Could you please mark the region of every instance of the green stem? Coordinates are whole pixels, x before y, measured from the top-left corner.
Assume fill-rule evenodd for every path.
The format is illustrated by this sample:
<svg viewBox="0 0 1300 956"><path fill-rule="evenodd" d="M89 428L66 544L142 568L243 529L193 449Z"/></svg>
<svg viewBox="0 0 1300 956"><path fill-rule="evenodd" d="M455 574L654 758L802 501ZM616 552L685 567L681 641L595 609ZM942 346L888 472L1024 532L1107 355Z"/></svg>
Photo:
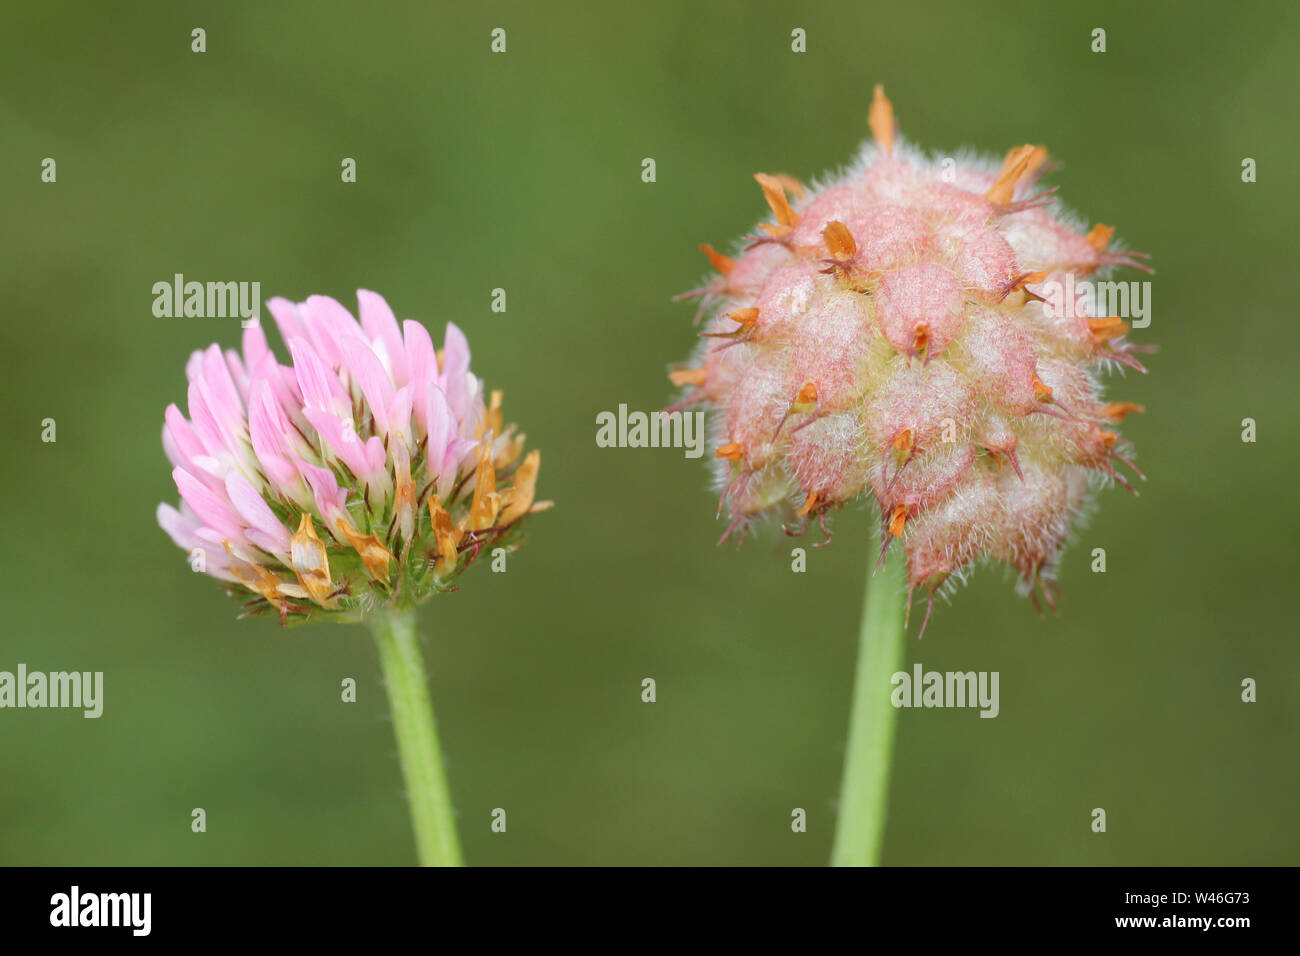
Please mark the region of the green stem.
<svg viewBox="0 0 1300 956"><path fill-rule="evenodd" d="M885 827L897 711L891 703L892 676L904 667L906 658L905 599L905 560L900 546L891 548L882 571L873 579L869 577L865 595L845 765L840 797L839 816L830 863L837 866L878 866Z"/></svg>
<svg viewBox="0 0 1300 956"><path fill-rule="evenodd" d="M410 809L420 864L424 866L462 866L463 862L437 736L435 719L416 630L415 611L375 612L367 621L378 646Z"/></svg>

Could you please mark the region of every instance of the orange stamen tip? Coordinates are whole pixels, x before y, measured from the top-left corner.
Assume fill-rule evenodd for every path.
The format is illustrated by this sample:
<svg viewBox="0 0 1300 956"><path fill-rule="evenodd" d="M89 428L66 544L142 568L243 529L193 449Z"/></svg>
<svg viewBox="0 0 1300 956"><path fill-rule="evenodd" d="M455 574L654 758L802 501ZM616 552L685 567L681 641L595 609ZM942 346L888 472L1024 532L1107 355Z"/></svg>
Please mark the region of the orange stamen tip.
<svg viewBox="0 0 1300 956"><path fill-rule="evenodd" d="M1103 416L1109 420L1118 422L1123 420L1128 414L1145 412L1144 406L1130 402L1108 403L1103 410Z"/></svg>
<svg viewBox="0 0 1300 956"><path fill-rule="evenodd" d="M759 227L771 237L779 240L787 238L794 230L791 226L769 223L760 223Z"/></svg>
<svg viewBox="0 0 1300 956"><path fill-rule="evenodd" d="M906 505L900 504L895 506L891 514L888 526L888 533L894 537L901 537L903 533L907 517L907 509Z"/></svg>
<svg viewBox="0 0 1300 956"><path fill-rule="evenodd" d="M822 233L824 241L832 258L841 262L851 259L857 252L856 242L849 229L844 223L837 220L828 222Z"/></svg>
<svg viewBox="0 0 1300 956"><path fill-rule="evenodd" d="M1113 446L1118 439L1118 434L1114 432L1105 430L1101 430L1099 434L1104 445L1109 448Z"/></svg>
<svg viewBox="0 0 1300 956"><path fill-rule="evenodd" d="M819 499L818 493L814 492L807 496L806 503L796 512L800 516L806 516L817 506Z"/></svg>
<svg viewBox="0 0 1300 956"><path fill-rule="evenodd" d="M1035 374L1032 381L1033 392L1036 399L1041 402L1048 402L1052 400L1053 392L1051 388L1047 385Z"/></svg>
<svg viewBox="0 0 1300 956"><path fill-rule="evenodd" d="M707 244L703 244L698 247L709 259L714 268L723 275L729 274L735 268L735 263L733 259L720 253L713 249L711 245Z"/></svg>
<svg viewBox="0 0 1300 956"><path fill-rule="evenodd" d="M733 461L739 461L743 456L743 447L737 442L731 441L719 448L715 454L715 458L725 458Z"/></svg>
<svg viewBox="0 0 1300 956"><path fill-rule="evenodd" d="M816 386L813 382L808 382L803 385L797 394L793 404L796 406L817 404L818 399L818 391Z"/></svg>
<svg viewBox="0 0 1300 956"><path fill-rule="evenodd" d="M1007 153L1000 174L995 182L985 195L986 200L995 205L1006 205L1011 201L1016 184L1028 170L1031 157L1039 147L1025 145L1013 149Z"/></svg>
<svg viewBox="0 0 1300 956"><path fill-rule="evenodd" d="M703 368L697 369L684 369L671 371L668 376L672 384L679 387L689 385L703 385L707 377L707 371Z"/></svg>
<svg viewBox="0 0 1300 956"><path fill-rule="evenodd" d="M885 155L891 155L895 137L896 123L892 102L885 95L882 84L875 84L872 101L869 109L868 124L873 137Z"/></svg>
<svg viewBox="0 0 1300 956"><path fill-rule="evenodd" d="M897 450L904 453L910 453L913 447L913 434L911 429L903 429L895 438L892 443L893 447Z"/></svg>
<svg viewBox="0 0 1300 956"><path fill-rule="evenodd" d="M798 216L791 207L786 197L785 188L781 178L762 173L755 173L754 178L761 186L766 200L770 207L780 226L792 227L798 223Z"/></svg>
<svg viewBox="0 0 1300 956"><path fill-rule="evenodd" d="M759 315L759 309L756 307L749 307L728 313L727 317L735 321L742 327L748 328L756 323Z"/></svg>
<svg viewBox="0 0 1300 956"><path fill-rule="evenodd" d="M1098 223L1090 231L1084 240L1097 251L1101 252L1106 249L1114 233L1114 228Z"/></svg>
<svg viewBox="0 0 1300 956"><path fill-rule="evenodd" d="M1119 316L1098 318L1088 318L1087 323L1091 333L1095 340L1099 342L1122 336L1128 332L1128 327Z"/></svg>

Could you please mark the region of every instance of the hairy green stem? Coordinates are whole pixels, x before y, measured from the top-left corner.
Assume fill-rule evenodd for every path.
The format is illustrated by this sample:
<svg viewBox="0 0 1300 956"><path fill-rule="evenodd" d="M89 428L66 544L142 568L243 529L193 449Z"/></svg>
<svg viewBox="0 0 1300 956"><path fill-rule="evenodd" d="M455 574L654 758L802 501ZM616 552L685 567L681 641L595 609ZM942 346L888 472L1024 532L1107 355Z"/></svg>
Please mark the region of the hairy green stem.
<svg viewBox="0 0 1300 956"><path fill-rule="evenodd" d="M865 594L846 756L840 796L838 823L833 843L831 863L837 866L878 866L884 836L897 713L891 702L892 675L902 669L906 660L905 597L905 560L900 546L891 548L882 571L868 581Z"/></svg>
<svg viewBox="0 0 1300 956"><path fill-rule="evenodd" d="M463 861L456 831L451 801L438 742L435 719L417 634L414 610L403 612L375 612L367 621L377 643L398 747L403 778L407 791L419 862L424 866L462 866Z"/></svg>

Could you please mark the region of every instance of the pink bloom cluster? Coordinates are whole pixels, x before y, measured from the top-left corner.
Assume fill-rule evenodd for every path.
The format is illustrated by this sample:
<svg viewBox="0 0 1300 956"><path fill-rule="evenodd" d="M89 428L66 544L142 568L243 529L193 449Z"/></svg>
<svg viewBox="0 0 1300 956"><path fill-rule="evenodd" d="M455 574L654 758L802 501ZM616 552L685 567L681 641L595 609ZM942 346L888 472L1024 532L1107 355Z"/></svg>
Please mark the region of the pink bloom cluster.
<svg viewBox="0 0 1300 956"><path fill-rule="evenodd" d="M720 274L698 291L710 316L694 366L676 371L671 379L686 390L678 408L701 402L714 410L717 480L730 521L726 536L763 514L823 522L827 511L865 494L873 497L882 516L881 558L896 539L906 551L910 587L933 591L982 558L1006 562L1018 571L1025 591L1047 590L1060 551L1097 478L1128 483L1113 469L1123 443L1111 425L1139 406L1101 401L1098 372L1120 363L1140 370L1121 317L1093 314L1086 299L1047 308L1051 289L1119 264L1142 268L1141 254L1107 251L1113 229L1099 225L1084 233L1049 208L1050 192L1034 192L1048 155L1039 145L1013 148L1001 164L929 158L897 141L892 108L878 87L869 118L875 140L848 171L812 193L787 176L756 175L774 216L734 259L702 246Z"/></svg>
<svg viewBox="0 0 1300 956"><path fill-rule="evenodd" d="M438 353L424 325L410 319L400 323L381 295L358 292L360 323L332 297L312 296L298 305L279 297L266 303L292 356L292 365L279 364L258 324L245 328L242 354L213 345L188 360L188 419L174 403L166 409L162 440L182 500L179 509L160 504L157 520L178 546L190 552L192 566L228 583L232 592L249 597L248 613L277 612L284 623L322 616L354 620L380 604L412 605L446 588L484 546L506 544L523 516L541 507L532 500L540 460L536 450L520 461L525 437L503 425L499 391L485 400L483 383L470 372L470 350L462 331L448 322L444 348Z"/></svg>

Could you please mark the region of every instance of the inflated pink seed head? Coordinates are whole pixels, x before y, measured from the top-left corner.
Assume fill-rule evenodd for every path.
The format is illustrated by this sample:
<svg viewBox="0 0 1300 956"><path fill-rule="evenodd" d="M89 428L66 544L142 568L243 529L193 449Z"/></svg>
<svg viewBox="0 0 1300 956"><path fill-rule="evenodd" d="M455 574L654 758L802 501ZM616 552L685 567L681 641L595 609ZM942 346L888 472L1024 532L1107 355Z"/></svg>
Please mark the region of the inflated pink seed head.
<svg viewBox="0 0 1300 956"><path fill-rule="evenodd" d="M851 499L873 496L882 517L882 556L897 537L906 552L910 587L934 590L985 557L1014 566L1027 592L1038 586L1051 604L1050 582L1061 549L1093 486L1111 478L1129 486L1113 467L1124 459L1114 424L1141 406L1102 402L1097 375L1113 362L1142 370L1124 339L1128 329L1118 317L1092 314L1089 300L1065 299L1063 308L1048 308L1044 295L1053 287L1119 264L1144 269L1140 254L1107 251L1114 230L1099 224L1084 233L1051 207L1053 191L1035 186L1048 158L1043 146L1018 146L997 163L929 159L898 140L892 107L878 86L869 116L873 137L851 170L813 193L786 176L755 174L772 215L733 257L702 247L719 273L698 291L707 322L693 367L672 373L685 390L678 407L701 404L715 411L715 466L728 537L764 513L775 513L803 528Z"/></svg>

